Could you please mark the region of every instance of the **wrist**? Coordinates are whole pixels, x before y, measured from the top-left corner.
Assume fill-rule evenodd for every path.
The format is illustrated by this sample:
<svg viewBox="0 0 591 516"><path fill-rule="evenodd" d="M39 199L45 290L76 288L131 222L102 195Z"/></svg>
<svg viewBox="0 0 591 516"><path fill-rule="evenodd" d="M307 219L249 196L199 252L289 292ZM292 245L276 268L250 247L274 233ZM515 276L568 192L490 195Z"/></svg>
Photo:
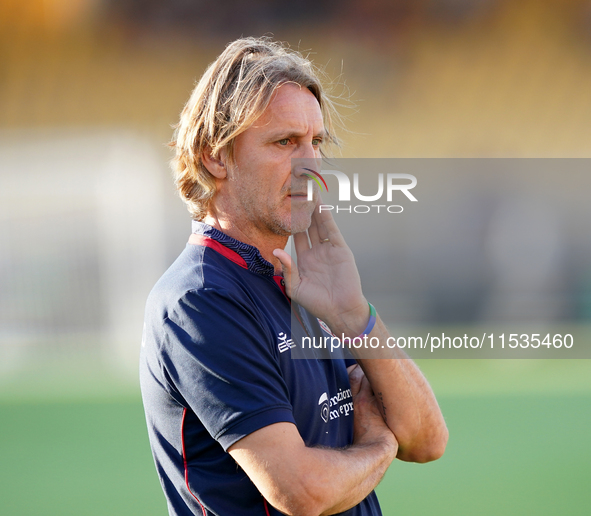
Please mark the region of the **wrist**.
<svg viewBox="0 0 591 516"><path fill-rule="evenodd" d="M366 446L373 447L381 452L380 454L392 460L397 456L399 444L393 433L388 427L385 426L379 429L374 428L369 432L368 432L354 441L354 444L362 447Z"/></svg>
<svg viewBox="0 0 591 516"><path fill-rule="evenodd" d="M386 427L383 432L381 443L384 448L386 454L392 461L397 456L399 445L397 440L394 434L390 429Z"/></svg>
<svg viewBox="0 0 591 516"><path fill-rule="evenodd" d="M375 309L370 303L364 299L356 308L340 315L330 327L333 332L338 336L343 336L351 339L359 337L363 338L365 335L370 333L375 325L377 316Z"/></svg>

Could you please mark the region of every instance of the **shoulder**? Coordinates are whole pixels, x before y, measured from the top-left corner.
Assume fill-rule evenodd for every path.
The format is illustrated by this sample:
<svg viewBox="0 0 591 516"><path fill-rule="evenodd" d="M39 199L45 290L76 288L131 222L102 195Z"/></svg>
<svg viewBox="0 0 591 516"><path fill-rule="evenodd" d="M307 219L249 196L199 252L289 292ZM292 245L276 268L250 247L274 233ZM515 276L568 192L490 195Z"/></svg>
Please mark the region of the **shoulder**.
<svg viewBox="0 0 591 516"><path fill-rule="evenodd" d="M269 305L274 306L272 297L280 292L273 281L251 272L209 248L189 245L159 280L149 295L146 306L144 331L147 343L152 343L151 349L155 350L177 343L192 349L205 345L210 349L214 341L217 347L229 346L231 342L255 342L267 345L273 340L272 322L274 318L269 316Z"/></svg>
<svg viewBox="0 0 591 516"><path fill-rule="evenodd" d="M213 298L220 302L225 301L233 304L238 298L243 302L248 302L248 296L243 295L249 290L249 272L209 248L189 244L157 282L148 297L146 308L146 317L154 317L161 320L168 318L178 308L186 305L195 308Z"/></svg>

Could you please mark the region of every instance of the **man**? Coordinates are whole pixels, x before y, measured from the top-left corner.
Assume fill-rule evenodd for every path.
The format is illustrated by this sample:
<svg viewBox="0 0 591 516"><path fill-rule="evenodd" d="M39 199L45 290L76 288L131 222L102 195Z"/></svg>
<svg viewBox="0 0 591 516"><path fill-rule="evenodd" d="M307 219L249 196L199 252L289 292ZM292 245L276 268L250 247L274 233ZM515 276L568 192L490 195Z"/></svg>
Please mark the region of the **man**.
<svg viewBox="0 0 591 516"><path fill-rule="evenodd" d="M176 183L195 220L188 246L151 292L148 302L141 358L141 384L152 451L171 515L317 515L322 514L381 515L374 489L394 458L425 463L442 455L448 434L432 391L415 365L400 352L380 359L322 359L294 360L290 354L303 335L326 336L326 324L336 335L388 338L387 330L364 298L353 258L330 214L318 212L317 203L307 201L307 177L291 161L320 159L322 146L334 140L330 104L309 61L267 39L247 38L232 42L201 78L182 113L174 144ZM293 232L298 258L298 269L283 249Z"/></svg>

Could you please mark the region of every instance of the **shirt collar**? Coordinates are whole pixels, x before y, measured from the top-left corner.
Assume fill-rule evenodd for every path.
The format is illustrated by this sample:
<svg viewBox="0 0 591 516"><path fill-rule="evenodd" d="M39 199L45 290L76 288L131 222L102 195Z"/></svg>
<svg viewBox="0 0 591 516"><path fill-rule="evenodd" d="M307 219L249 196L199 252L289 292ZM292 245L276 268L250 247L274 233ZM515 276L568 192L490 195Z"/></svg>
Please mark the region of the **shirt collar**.
<svg viewBox="0 0 591 516"><path fill-rule="evenodd" d="M239 241L229 236L215 228L202 222L193 220L192 225L192 232L198 234L212 238L241 256L245 261L249 270L258 274L269 276L274 276L274 266L262 257L258 249L255 247Z"/></svg>

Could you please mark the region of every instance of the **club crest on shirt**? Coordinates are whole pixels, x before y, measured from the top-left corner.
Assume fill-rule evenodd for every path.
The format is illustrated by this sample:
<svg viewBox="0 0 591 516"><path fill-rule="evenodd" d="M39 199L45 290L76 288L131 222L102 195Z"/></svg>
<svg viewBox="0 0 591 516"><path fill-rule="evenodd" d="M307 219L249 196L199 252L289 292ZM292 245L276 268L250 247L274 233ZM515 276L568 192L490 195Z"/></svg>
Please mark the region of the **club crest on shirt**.
<svg viewBox="0 0 591 516"><path fill-rule="evenodd" d="M327 333L334 337L337 337L330 329L326 323L318 318L317 319L319 324L322 329Z"/></svg>

